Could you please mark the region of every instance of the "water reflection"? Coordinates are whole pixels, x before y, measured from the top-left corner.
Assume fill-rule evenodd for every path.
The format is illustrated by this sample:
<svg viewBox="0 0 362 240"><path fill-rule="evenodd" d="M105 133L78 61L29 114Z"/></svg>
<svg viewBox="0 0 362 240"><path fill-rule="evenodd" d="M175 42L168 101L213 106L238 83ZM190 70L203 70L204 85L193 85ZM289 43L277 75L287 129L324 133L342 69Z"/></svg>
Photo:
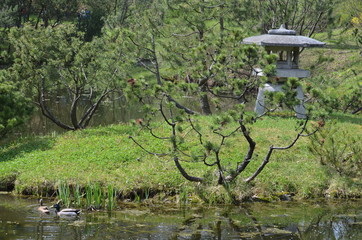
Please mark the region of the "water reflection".
<svg viewBox="0 0 362 240"><path fill-rule="evenodd" d="M124 96L120 93L114 93L109 98L100 105L92 119L89 126L105 126L111 124L115 124L123 122L127 122L132 119L143 118L144 114L143 109L141 104L136 102L131 103L126 101ZM17 130L12 139L23 136L38 135L46 135L55 132L60 133L65 131L44 116L39 109L35 109L34 113L26 124ZM70 122L69 114L71 102L66 97L58 96L56 99L50 100L49 106L54 115L60 120L65 123L71 125ZM176 100L183 105L200 113L201 111L197 97L188 96L184 96ZM227 109L235 105L235 101L226 99L220 103L220 108L215 108L215 106L211 103L212 111L216 112ZM82 99L79 104L78 111L79 118L88 106L89 101L85 99ZM253 109L253 101L246 104L246 109L251 110ZM150 98L148 101L151 102Z"/></svg>
<svg viewBox="0 0 362 240"><path fill-rule="evenodd" d="M120 210L111 213L103 212L84 212L81 216L74 218L59 218L53 212L48 216L37 211L37 199L28 199L16 198L8 195L0 194L0 239L4 240L15 239L150 239L168 239L172 240L181 239L255 239L309 239L314 240L343 239L347 240L362 239L362 216L361 201L355 202L342 202L298 203L294 202L271 204L260 203L246 204L242 206L213 207L171 206L151 206L147 207L140 205L136 208L124 208L120 206Z"/></svg>
<svg viewBox="0 0 362 240"><path fill-rule="evenodd" d="M103 102L97 110L90 123L90 126L108 125L113 123L126 122L131 119L143 116L142 109L139 104L135 103L130 104L121 96L113 96L112 100L109 99ZM37 135L43 135L55 132L65 132L42 114L40 109L35 109L30 119L22 128L18 129L16 135L20 136ZM53 100L48 100L52 102L49 105L54 115L61 121L70 125L70 119L69 115L71 102L64 97ZM89 106L89 101L84 99L79 103L78 110L78 118L81 118L82 115Z"/></svg>

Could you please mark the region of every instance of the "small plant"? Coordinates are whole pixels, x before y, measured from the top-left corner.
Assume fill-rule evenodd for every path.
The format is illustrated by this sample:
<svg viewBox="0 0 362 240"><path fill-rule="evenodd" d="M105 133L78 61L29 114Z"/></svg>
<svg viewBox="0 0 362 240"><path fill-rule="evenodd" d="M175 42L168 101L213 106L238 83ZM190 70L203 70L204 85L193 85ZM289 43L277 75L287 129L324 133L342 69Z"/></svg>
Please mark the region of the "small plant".
<svg viewBox="0 0 362 240"><path fill-rule="evenodd" d="M69 185L65 182L62 181L61 183L60 181L57 192L58 199L62 200L63 204L67 207L69 207L71 203L71 196L70 189Z"/></svg>
<svg viewBox="0 0 362 240"><path fill-rule="evenodd" d="M188 203L188 193L187 189L183 188L182 188L179 194L179 201L180 205L184 205Z"/></svg>
<svg viewBox="0 0 362 240"><path fill-rule="evenodd" d="M94 204L97 209L101 208L103 204L104 200L104 194L102 189L99 183L95 183L97 184L93 185L93 190Z"/></svg>
<svg viewBox="0 0 362 240"><path fill-rule="evenodd" d="M88 207L92 206L93 202L93 190L91 185L90 184L89 182L85 189L86 191L85 195L86 197L86 206Z"/></svg>
<svg viewBox="0 0 362 240"><path fill-rule="evenodd" d="M347 131L343 129L339 129L335 123L332 123L326 126L310 138L310 144L309 148L310 152L319 158L321 164L326 165L332 168L338 172L342 176L346 176L355 177L362 176L362 149L360 136L355 135L351 132Z"/></svg>
<svg viewBox="0 0 362 240"><path fill-rule="evenodd" d="M136 192L134 192L135 196L135 201L134 199L135 202L140 203L141 201L141 196Z"/></svg>
<svg viewBox="0 0 362 240"><path fill-rule="evenodd" d="M81 207L82 205L82 200L83 196L79 185L77 183L74 187L73 185L73 196L74 202L73 200L75 207Z"/></svg>
<svg viewBox="0 0 362 240"><path fill-rule="evenodd" d="M148 198L149 200L150 192L150 188L146 188L144 193L146 201Z"/></svg>
<svg viewBox="0 0 362 240"><path fill-rule="evenodd" d="M116 191L113 187L113 186L109 184L108 187L107 198L108 196L107 206L107 208L110 212L114 208L116 199Z"/></svg>

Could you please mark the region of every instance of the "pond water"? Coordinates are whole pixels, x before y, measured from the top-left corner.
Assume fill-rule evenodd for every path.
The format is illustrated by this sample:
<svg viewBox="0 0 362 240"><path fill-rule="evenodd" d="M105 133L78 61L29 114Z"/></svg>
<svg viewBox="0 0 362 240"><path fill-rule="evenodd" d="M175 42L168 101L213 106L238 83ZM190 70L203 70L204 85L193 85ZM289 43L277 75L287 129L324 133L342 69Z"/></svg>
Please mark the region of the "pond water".
<svg viewBox="0 0 362 240"><path fill-rule="evenodd" d="M133 103L127 102L122 95L117 95L103 102L99 107L90 122L90 127L99 126L129 122L131 119L144 118L144 113L142 104L133 102ZM45 135L53 133L61 133L65 131L43 115L40 109L35 108L33 114L25 124L15 130L9 140L34 135ZM71 102L63 96L59 96L54 100L49 100L49 106L54 115L61 121L71 126L69 114ZM184 96L177 100L181 103L181 104L198 112L201 112L197 97L188 96ZM235 104L235 102L230 100L223 100L220 108L218 111L211 103L213 112L219 112L221 108L224 110L229 108ZM89 106L88 101L84 100L81 100L78 107L78 118L80 119L82 115ZM254 100L247 103L246 109L252 111Z"/></svg>
<svg viewBox="0 0 362 240"><path fill-rule="evenodd" d="M118 96L113 102L109 100L102 103L97 110L90 122L90 126L96 126L114 124L122 122L127 122L131 119L140 118L144 116L141 105L136 103L130 104L125 101L122 97ZM34 112L27 122L21 127L17 129L15 135L16 137L34 135L44 135L55 132L60 133L65 131L43 115L40 109L34 107ZM69 114L71 102L70 102L64 97L59 97L59 99L51 101L52 102L47 104L50 106L53 113L59 120L71 126ZM78 116L79 120L89 106L87 101L84 100L79 102L78 111Z"/></svg>
<svg viewBox="0 0 362 240"><path fill-rule="evenodd" d="M263 203L250 203L239 206L194 206L166 205L162 204L145 206L141 204L136 204L132 207L125 207L120 205L118 210L111 212L91 212L83 211L80 216L71 218L57 217L53 211L48 215L38 212L37 199L31 199L16 197L6 194L0 194L0 240L25 239L65 239L69 240L92 239L152 239L156 240L165 239L264 239L299 239L322 240L332 239L357 240L362 239L362 201L344 201L334 202L330 201ZM45 200L48 205L52 204Z"/></svg>

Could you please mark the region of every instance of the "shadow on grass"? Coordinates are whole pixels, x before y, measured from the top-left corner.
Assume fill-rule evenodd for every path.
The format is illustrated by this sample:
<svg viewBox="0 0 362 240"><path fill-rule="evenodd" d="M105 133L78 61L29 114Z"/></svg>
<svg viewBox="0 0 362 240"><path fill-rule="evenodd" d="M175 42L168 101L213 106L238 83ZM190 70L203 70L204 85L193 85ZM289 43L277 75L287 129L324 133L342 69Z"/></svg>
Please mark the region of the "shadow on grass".
<svg viewBox="0 0 362 240"><path fill-rule="evenodd" d="M50 138L32 138L30 139L26 139L18 141L19 142L10 143L0 147L0 162L10 161L27 153L34 151L39 151L37 150L43 151L51 148L54 144L54 139Z"/></svg>
<svg viewBox="0 0 362 240"><path fill-rule="evenodd" d="M331 119L338 121L338 122L349 123L355 124L362 125L362 115L358 114L354 115L350 114L333 114L331 117Z"/></svg>

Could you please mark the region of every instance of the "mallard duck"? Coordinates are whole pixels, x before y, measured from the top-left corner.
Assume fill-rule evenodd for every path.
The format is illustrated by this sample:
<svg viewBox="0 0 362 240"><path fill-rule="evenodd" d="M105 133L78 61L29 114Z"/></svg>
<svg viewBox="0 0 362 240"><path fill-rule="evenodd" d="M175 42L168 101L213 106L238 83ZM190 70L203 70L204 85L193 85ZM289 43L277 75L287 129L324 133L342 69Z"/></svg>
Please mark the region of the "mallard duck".
<svg viewBox="0 0 362 240"><path fill-rule="evenodd" d="M43 200L41 199L39 200L39 204L40 206L38 208L39 211L43 213L49 214L50 212L48 207L43 205Z"/></svg>
<svg viewBox="0 0 362 240"><path fill-rule="evenodd" d="M79 215L81 210L77 209L68 208L60 210L61 206L57 203L52 206L54 209L55 207L56 213L59 216L77 216Z"/></svg>

